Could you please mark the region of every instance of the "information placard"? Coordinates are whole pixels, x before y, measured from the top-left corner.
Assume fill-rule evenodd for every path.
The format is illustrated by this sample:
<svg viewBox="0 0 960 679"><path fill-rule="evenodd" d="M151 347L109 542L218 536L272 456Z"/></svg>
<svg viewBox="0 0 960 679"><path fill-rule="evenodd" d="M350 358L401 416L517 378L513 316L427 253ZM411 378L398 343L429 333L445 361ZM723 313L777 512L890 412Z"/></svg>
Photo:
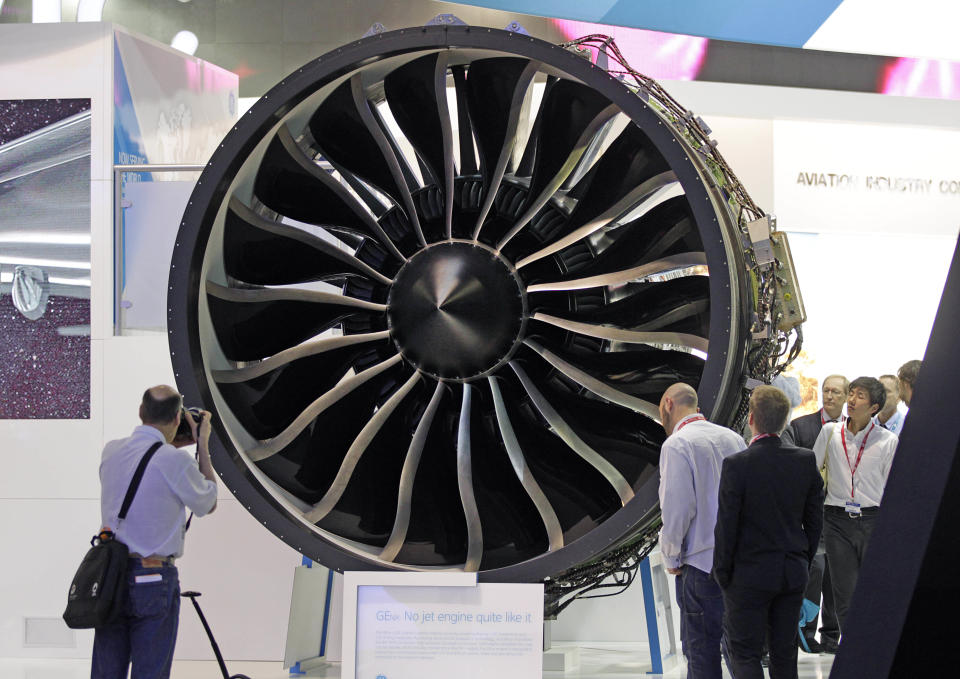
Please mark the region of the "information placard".
<svg viewBox="0 0 960 679"><path fill-rule="evenodd" d="M447 676L507 679L538 679L542 678L543 588L541 584L476 583L463 580L464 574L384 573L347 573L345 579L343 676L359 679L418 679Z"/></svg>

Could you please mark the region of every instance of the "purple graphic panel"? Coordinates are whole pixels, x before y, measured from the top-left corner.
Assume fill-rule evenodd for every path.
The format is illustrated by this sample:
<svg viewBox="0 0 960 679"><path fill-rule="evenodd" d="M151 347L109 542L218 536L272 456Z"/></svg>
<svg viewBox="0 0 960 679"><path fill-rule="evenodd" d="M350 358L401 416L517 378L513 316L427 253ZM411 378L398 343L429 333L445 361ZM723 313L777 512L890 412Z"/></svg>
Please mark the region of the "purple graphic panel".
<svg viewBox="0 0 960 679"><path fill-rule="evenodd" d="M89 325L90 315L89 300L58 296L48 298L45 314L35 322L26 318L14 307L11 296L4 295L0 300L0 370L0 389L4 395L0 402L0 419L87 419L90 414L90 335L70 335L70 329Z"/></svg>
<svg viewBox="0 0 960 679"><path fill-rule="evenodd" d="M90 146L90 99L0 100L0 395L0 419L85 419L90 417Z"/></svg>

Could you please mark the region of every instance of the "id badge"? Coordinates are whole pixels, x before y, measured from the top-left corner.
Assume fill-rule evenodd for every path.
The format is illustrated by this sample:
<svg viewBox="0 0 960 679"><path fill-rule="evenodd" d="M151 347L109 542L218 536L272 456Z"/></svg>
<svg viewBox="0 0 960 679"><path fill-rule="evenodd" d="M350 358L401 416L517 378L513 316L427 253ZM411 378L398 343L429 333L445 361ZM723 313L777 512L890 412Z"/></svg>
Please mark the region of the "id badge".
<svg viewBox="0 0 960 679"><path fill-rule="evenodd" d="M846 501L846 512L852 516L859 516L861 513L861 504L851 501Z"/></svg>

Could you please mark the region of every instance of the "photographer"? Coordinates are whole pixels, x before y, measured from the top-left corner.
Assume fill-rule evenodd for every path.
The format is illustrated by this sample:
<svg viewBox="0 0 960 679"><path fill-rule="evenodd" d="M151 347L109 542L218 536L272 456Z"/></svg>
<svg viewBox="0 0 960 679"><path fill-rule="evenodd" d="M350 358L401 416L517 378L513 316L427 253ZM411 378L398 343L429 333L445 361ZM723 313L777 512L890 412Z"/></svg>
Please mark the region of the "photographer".
<svg viewBox="0 0 960 679"><path fill-rule="evenodd" d="M185 508L202 517L216 509L217 487L208 449L212 415L206 411L184 411L181 396L172 388L161 384L144 392L139 414L142 424L127 438L109 442L103 450L100 468L102 521L105 531L112 527L117 539L129 547L128 594L123 619L116 624L96 629L92 662L92 679L124 679L132 662L132 676L139 679L165 679L169 676L177 634L180 600L178 573L174 563L183 553L186 523ZM140 460L154 443L161 444L147 465L139 488L125 521L117 520L124 496ZM197 446L197 459L179 448L195 442Z"/></svg>

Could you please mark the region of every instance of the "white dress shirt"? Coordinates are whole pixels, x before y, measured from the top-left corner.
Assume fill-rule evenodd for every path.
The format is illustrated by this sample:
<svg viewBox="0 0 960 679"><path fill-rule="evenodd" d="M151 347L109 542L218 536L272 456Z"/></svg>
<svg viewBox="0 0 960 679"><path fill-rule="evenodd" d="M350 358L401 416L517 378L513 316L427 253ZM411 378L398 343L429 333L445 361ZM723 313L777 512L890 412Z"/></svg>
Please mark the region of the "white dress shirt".
<svg viewBox="0 0 960 679"><path fill-rule="evenodd" d="M900 435L905 417L904 413L897 409L885 423L880 423L878 416L873 418L877 423L898 436Z"/></svg>
<svg viewBox="0 0 960 679"><path fill-rule="evenodd" d="M818 467L822 466L826 456L828 473L825 505L845 507L847 502L852 501L863 507L876 507L880 504L898 442L898 436L871 420L866 427L855 435L850 432L845 422L829 423L824 426L814 446ZM850 474L866 437L866 441L860 463L854 475ZM845 435L846 453L841 438Z"/></svg>
<svg viewBox="0 0 960 679"><path fill-rule="evenodd" d="M130 552L145 556L181 556L184 548L185 506L201 517L211 511L217 500L217 484L204 477L191 454L166 443L162 432L152 426L142 425L136 428L130 437L109 442L104 448L100 468L102 525L111 527L119 541L127 545ZM142 457L154 442L164 442L149 462L125 520L118 526L117 518L132 477Z"/></svg>
<svg viewBox="0 0 960 679"><path fill-rule="evenodd" d="M748 448L743 438L729 429L691 415L677 423L672 433L662 445L659 463L660 477L659 494L663 524L660 534L660 545L665 567L676 568L686 563L708 574L713 566L714 533L718 503L718 492L723 458Z"/></svg>

